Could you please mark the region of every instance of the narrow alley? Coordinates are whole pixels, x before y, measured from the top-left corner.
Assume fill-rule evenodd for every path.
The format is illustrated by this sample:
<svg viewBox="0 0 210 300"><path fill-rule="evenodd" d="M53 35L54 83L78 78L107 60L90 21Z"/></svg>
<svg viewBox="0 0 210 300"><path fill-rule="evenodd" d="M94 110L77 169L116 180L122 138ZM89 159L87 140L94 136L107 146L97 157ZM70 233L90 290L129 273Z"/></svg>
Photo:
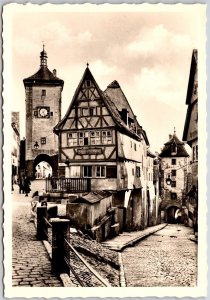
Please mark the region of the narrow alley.
<svg viewBox="0 0 210 300"><path fill-rule="evenodd" d="M181 286L185 287L192 286L196 286L197 276L197 244L190 240L189 237L192 233L192 228L186 227L182 225L170 224L169 225L145 239L131 247L126 248L122 253L122 260L124 268L126 284L129 287L137 287L174 286Z"/></svg>

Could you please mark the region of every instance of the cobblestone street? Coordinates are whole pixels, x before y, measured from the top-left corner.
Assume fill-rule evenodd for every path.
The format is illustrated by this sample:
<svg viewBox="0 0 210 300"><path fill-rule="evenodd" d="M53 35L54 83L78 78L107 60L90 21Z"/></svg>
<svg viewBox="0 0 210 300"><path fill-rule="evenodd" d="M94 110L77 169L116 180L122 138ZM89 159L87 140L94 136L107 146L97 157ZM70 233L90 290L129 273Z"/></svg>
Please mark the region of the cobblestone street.
<svg viewBox="0 0 210 300"><path fill-rule="evenodd" d="M18 186L14 184L13 201L13 240L12 247L13 251L12 256L12 261L13 271L12 278L13 286L54 287L62 286L61 282L55 275L51 274L51 264L46 250L42 242L36 240L36 232L34 224L30 222L31 194L36 190L37 186L37 181L34 185L32 182L32 191L28 198L23 194L18 194ZM40 181L39 185L44 183Z"/></svg>
<svg viewBox="0 0 210 300"><path fill-rule="evenodd" d="M124 269L126 282L128 287L139 287L172 286L195 286L197 279L197 244L190 240L189 237L192 233L192 229L181 225L169 225L168 226L140 242L133 247L126 248L122 253L122 258Z"/></svg>

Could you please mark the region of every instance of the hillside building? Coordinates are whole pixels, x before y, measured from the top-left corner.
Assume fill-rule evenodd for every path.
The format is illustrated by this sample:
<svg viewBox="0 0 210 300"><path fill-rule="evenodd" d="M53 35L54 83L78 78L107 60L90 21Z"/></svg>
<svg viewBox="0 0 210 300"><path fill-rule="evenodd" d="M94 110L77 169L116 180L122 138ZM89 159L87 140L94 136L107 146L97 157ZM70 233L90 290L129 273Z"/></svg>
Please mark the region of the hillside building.
<svg viewBox="0 0 210 300"><path fill-rule="evenodd" d="M139 124L118 82L114 80L103 93L93 77L88 65L74 95L71 103L63 119L55 126L54 131L58 136L59 168L59 175L65 177L65 182L68 186L68 190L73 192L80 191L87 192L110 191L112 194L112 206L118 207L118 221L120 231L125 230L142 229L148 225L147 177L147 150L149 143L146 133Z"/></svg>
<svg viewBox="0 0 210 300"><path fill-rule="evenodd" d="M169 135L169 141L165 143L163 148L160 154L161 162L161 184L162 204L161 206L164 213L164 217L166 221L171 223L175 222L176 212L177 210L182 208L185 191L186 182L188 169L188 161L189 155L186 150L184 146L184 142L180 141L176 135L175 130L173 135Z"/></svg>
<svg viewBox="0 0 210 300"><path fill-rule="evenodd" d="M185 122L183 134L183 140L187 142L187 143L192 149L190 170L188 175L186 188L187 200L187 205L189 217L189 225L196 227L195 229L197 232L197 222L198 200L198 65L197 67L198 61L198 54L196 49L194 49L192 55L188 87L186 101L186 105L188 105Z"/></svg>
<svg viewBox="0 0 210 300"><path fill-rule="evenodd" d="M12 112L12 118L11 122L12 130L12 145L11 162L12 168L11 173L12 179L11 177L12 186L12 190L13 188L13 184L16 184L18 180L19 171L20 163L20 136L19 129L20 131L19 124L19 112Z"/></svg>

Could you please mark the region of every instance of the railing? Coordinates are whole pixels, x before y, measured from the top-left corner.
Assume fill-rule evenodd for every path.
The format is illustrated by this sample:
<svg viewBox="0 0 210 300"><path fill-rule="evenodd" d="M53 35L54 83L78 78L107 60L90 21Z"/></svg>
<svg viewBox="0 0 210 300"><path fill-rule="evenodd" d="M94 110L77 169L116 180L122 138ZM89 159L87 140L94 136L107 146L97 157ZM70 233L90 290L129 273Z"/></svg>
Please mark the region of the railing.
<svg viewBox="0 0 210 300"><path fill-rule="evenodd" d="M52 252L51 259L51 264L52 272L56 274L66 273L70 275L70 271L81 286L86 287L98 287L111 286L107 281L98 274L83 258L75 249L70 243L70 221L67 219L61 219L57 217L49 219L48 216L47 206L37 207L37 239L42 240L47 240L51 243ZM49 233L51 231L52 240L49 241Z"/></svg>
<svg viewBox="0 0 210 300"><path fill-rule="evenodd" d="M91 190L91 179L89 178L62 178L52 177L46 179L46 192L65 192L69 193L80 192L90 192Z"/></svg>

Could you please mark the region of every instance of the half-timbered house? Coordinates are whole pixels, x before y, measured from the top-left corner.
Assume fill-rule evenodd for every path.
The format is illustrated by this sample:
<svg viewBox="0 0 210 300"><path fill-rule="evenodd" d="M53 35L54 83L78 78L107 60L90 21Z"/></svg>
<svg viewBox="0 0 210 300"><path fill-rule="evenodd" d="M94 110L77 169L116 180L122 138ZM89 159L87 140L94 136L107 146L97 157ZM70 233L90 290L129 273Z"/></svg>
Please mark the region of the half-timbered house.
<svg viewBox="0 0 210 300"><path fill-rule="evenodd" d="M113 196L113 206L118 207L119 214L118 217L121 230L126 229L130 230L144 228L147 224L147 203L146 199L147 195L146 179L147 165L147 150L149 143L145 132L139 124L118 82L114 80L103 93L93 77L88 65L74 95L71 103L64 117L53 130L59 136L59 175L64 176L68 185L74 184L74 187L69 187L70 192L84 191L96 191L107 190L112 192ZM68 182L67 178L75 179Z"/></svg>

